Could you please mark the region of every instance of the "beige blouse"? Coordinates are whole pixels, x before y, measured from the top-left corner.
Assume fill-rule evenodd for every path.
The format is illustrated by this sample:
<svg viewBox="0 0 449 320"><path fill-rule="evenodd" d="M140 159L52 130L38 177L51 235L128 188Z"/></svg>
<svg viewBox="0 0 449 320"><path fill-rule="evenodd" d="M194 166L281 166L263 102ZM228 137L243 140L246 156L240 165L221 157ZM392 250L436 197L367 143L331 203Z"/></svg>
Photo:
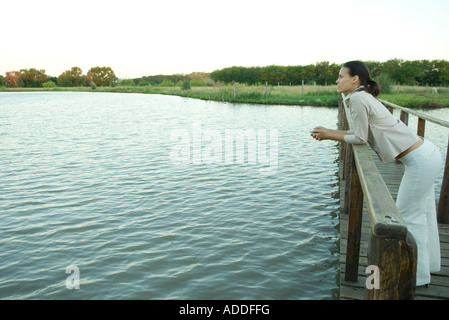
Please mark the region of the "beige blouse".
<svg viewBox="0 0 449 320"><path fill-rule="evenodd" d="M346 96L344 100L348 105L353 121L353 130L349 131L344 137L345 142L351 144L364 144L369 143L379 156L382 161L387 162L392 161L402 152L406 150L420 139L407 125L393 117L393 116L383 104L373 96L365 91L360 90L364 88L360 87Z"/></svg>

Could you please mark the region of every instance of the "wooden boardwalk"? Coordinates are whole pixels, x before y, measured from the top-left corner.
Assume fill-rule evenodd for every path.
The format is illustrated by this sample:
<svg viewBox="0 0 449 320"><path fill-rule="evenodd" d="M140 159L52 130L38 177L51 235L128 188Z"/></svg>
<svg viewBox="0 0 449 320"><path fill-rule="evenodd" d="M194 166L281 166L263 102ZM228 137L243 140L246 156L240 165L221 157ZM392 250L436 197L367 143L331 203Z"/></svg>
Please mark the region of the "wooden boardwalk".
<svg viewBox="0 0 449 320"><path fill-rule="evenodd" d="M367 264L367 254L368 240L371 232L371 228L368 215L366 208L366 204L364 204L363 212L362 229L360 251L360 260L358 271L358 282L353 282L345 281L345 269L347 238L348 215L343 212L340 216L340 300L364 300L366 275L365 271ZM449 299L449 225L440 223L439 227L441 247L442 264L441 271L432 275L431 284L429 288L423 287L417 287L416 292L415 299L420 300ZM399 186L403 173L403 165L398 162L394 163L381 163L373 152L372 157L390 192L395 200ZM340 203L343 204L345 184L340 175ZM340 172L342 171L340 166Z"/></svg>

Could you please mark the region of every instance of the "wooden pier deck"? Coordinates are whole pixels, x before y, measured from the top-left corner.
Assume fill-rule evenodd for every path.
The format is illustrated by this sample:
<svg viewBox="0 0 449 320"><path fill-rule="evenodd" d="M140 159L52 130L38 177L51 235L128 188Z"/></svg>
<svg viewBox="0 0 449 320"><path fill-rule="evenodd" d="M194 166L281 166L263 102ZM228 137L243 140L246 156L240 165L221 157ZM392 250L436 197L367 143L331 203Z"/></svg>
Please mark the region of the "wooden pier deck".
<svg viewBox="0 0 449 320"><path fill-rule="evenodd" d="M345 281L345 272L346 254L348 234L348 219L349 215L342 212L340 216L340 300L363 300L365 297L365 283L367 276L365 272L368 263L367 259L368 241L372 231L365 201L363 207L359 265L357 282ZM432 275L431 283L429 288L423 287L416 287L415 300L429 300L449 299L449 224L439 224L439 229L441 248L441 271ZM395 200L404 169L402 164L398 162L394 163L381 163L373 151L372 157L390 192L394 200ZM343 206L345 193L345 183L340 173L340 195L341 203ZM340 165L340 172L343 171L342 165Z"/></svg>

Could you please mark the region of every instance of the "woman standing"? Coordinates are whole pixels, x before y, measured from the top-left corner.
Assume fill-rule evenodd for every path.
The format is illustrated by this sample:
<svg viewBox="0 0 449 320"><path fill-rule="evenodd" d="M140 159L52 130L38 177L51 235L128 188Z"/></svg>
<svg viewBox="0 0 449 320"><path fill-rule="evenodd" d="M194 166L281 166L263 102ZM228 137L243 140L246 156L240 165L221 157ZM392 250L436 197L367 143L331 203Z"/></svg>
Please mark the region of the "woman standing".
<svg viewBox="0 0 449 320"><path fill-rule="evenodd" d="M442 165L442 157L436 146L428 140L418 136L406 125L393 117L390 113L376 97L380 94L380 89L377 83L370 78L369 71L366 65L358 61L351 61L344 64L340 71L337 83L338 92L347 94L345 100L348 105L353 121L354 130L349 131L335 130L319 127L315 128L311 136L317 140L331 140L354 144L364 144L368 142L384 162L399 160L405 165L405 170L399 189L396 202L399 211L408 229L416 241L418 254L416 285L428 285L430 281L430 273L440 271L440 246L436 214L434 183L441 171Z"/></svg>

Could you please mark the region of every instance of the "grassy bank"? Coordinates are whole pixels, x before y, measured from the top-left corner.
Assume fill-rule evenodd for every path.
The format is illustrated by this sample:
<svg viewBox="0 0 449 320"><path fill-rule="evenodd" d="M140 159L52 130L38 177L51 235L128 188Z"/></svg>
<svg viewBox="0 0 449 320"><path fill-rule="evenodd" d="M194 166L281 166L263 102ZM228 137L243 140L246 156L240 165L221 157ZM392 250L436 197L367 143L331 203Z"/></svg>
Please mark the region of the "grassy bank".
<svg viewBox="0 0 449 320"><path fill-rule="evenodd" d="M193 87L188 90L184 90L174 87L170 88L148 87L145 90L146 93L152 93L174 95L205 100L244 103L271 104L298 105L327 106L336 106L338 103L338 96L335 90L329 87L323 87L305 86L303 95L301 87L285 86L275 86L266 88L265 86L256 86L236 85L235 90L231 84L227 86L203 87Z"/></svg>
<svg viewBox="0 0 449 320"><path fill-rule="evenodd" d="M238 84L235 87L231 85L226 85L206 87L192 87L187 90L183 90L179 87L135 86L99 87L95 89L88 87L79 87L63 88L59 87L51 88L3 88L3 91L9 92L24 91L64 91L97 92L138 93L172 95L206 100L242 103L274 104L293 105L324 106L337 106L339 97L337 93L335 85L329 86L270 86L267 88L264 86L250 86ZM438 94L432 94L431 88L419 87L395 86L391 93L387 94L382 94L380 98L405 107L412 108L438 108L449 107L449 89L445 88L438 88Z"/></svg>

